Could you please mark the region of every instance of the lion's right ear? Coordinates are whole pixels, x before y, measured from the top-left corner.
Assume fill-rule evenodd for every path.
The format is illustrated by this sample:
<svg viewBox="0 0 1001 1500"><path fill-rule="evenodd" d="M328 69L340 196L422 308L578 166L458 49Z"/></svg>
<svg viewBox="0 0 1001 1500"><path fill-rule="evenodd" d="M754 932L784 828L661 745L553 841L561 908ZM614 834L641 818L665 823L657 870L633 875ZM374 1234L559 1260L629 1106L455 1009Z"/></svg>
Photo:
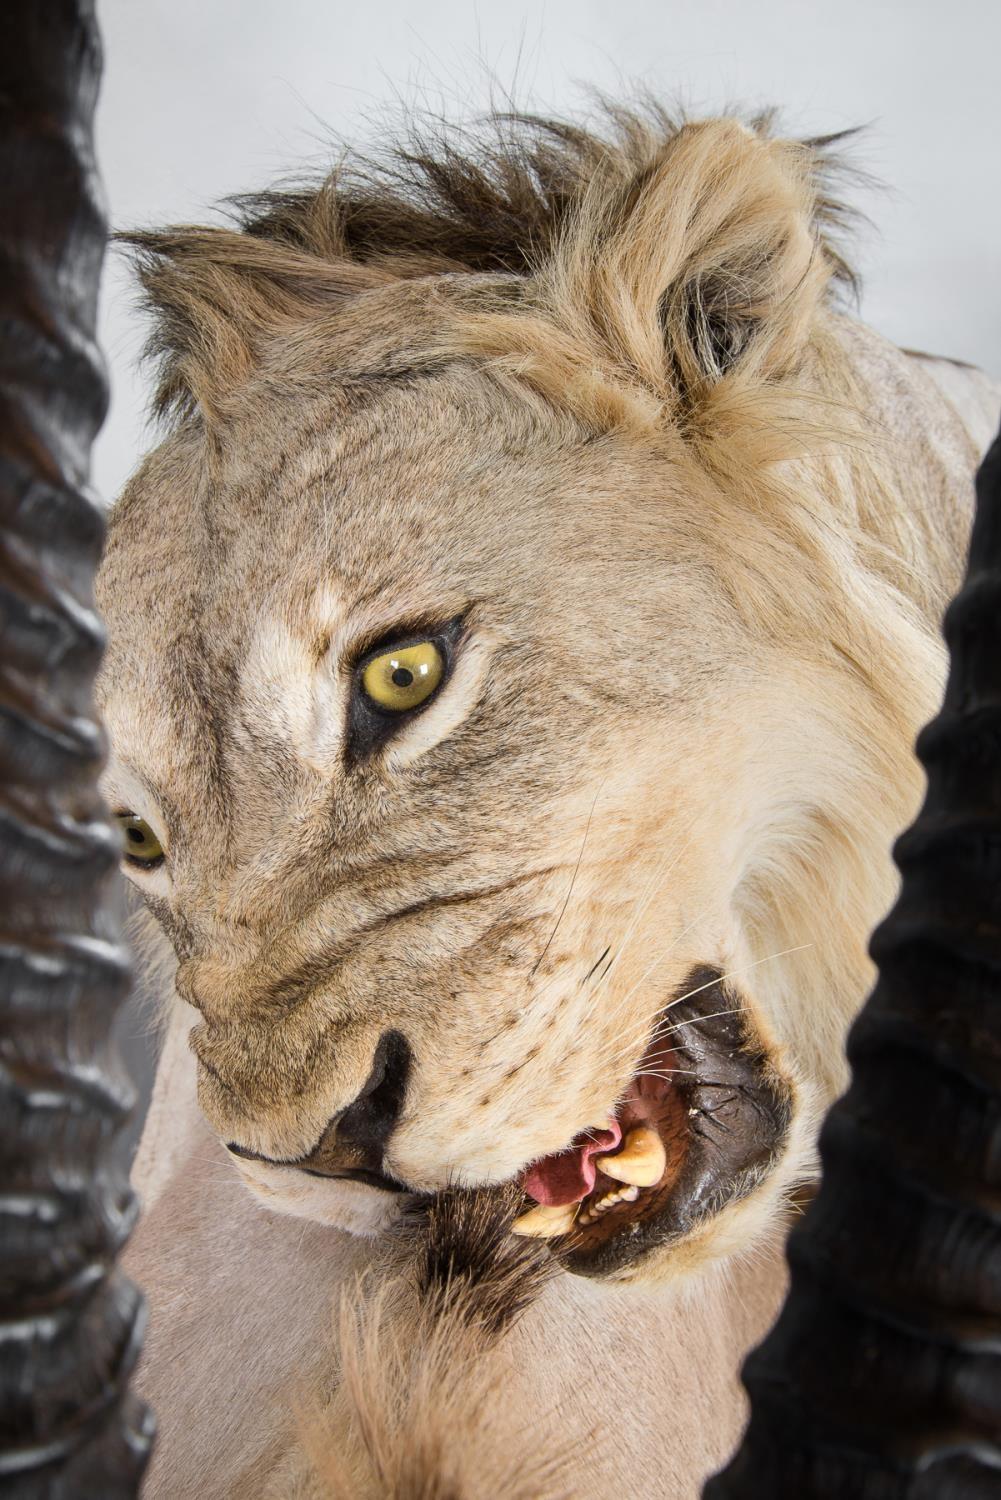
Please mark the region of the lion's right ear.
<svg viewBox="0 0 1001 1500"><path fill-rule="evenodd" d="M570 316L571 331L611 357L613 367L655 393L662 404L693 409L724 380L755 381L777 377L796 367L834 267L818 233L818 158L810 146L767 138L728 118L685 126L653 153L645 166L626 175L614 160L589 183L582 205L550 268L552 303Z"/></svg>
<svg viewBox="0 0 1001 1500"><path fill-rule="evenodd" d="M153 317L153 329L146 352L159 362L159 378L153 404L157 416L181 415L197 410L210 428L222 420L227 398L242 386L254 368L264 345L287 327L332 308L347 296L381 283L388 274L346 259L326 259L265 238L216 227L181 226L160 231L134 231L116 237L133 251L135 266Z"/></svg>

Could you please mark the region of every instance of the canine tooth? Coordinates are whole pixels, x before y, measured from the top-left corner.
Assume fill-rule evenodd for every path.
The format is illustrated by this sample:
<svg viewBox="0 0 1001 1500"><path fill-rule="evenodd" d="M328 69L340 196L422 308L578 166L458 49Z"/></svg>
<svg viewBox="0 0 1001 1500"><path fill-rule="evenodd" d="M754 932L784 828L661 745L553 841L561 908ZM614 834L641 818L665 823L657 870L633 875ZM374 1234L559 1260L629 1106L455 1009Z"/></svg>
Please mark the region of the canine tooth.
<svg viewBox="0 0 1001 1500"><path fill-rule="evenodd" d="M576 1205L550 1206L540 1204L529 1210L514 1221L511 1226L511 1232L518 1235L529 1237L550 1238L568 1232L573 1225L576 1211Z"/></svg>
<svg viewBox="0 0 1001 1500"><path fill-rule="evenodd" d="M636 1187L647 1187L655 1185L663 1175L666 1167L666 1151L657 1131L647 1126L638 1126L627 1133L620 1151L614 1155L595 1158L595 1164L601 1171L615 1180Z"/></svg>

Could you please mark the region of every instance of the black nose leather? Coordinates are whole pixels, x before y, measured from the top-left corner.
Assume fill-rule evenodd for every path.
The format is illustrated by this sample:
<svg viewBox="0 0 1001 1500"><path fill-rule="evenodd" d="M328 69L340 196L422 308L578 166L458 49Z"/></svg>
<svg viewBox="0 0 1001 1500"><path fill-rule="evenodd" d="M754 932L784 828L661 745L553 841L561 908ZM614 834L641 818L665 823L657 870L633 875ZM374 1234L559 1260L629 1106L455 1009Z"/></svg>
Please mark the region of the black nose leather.
<svg viewBox="0 0 1001 1500"><path fill-rule="evenodd" d="M329 1123L315 1149L296 1164L316 1176L349 1177L386 1188L400 1188L382 1173L382 1165L387 1144L402 1110L411 1063L410 1047L403 1035L395 1031L387 1031L382 1035L376 1049L368 1079L356 1099Z"/></svg>
<svg viewBox="0 0 1001 1500"><path fill-rule="evenodd" d="M314 1175L363 1181L383 1188L400 1191L404 1188L382 1173L382 1164L385 1150L402 1108L412 1059L411 1048L401 1033L387 1030L380 1038L366 1083L354 1101L330 1121L316 1146L304 1157L280 1161L262 1156L234 1143L228 1143L227 1149L235 1155L282 1165L293 1165Z"/></svg>
<svg viewBox="0 0 1001 1500"><path fill-rule="evenodd" d="M332 1121L328 1129L335 1128L338 1142L362 1152L374 1163L381 1164L389 1138L402 1110L411 1063L411 1051L401 1032L389 1031L382 1035L377 1046L369 1076L362 1090L353 1103Z"/></svg>

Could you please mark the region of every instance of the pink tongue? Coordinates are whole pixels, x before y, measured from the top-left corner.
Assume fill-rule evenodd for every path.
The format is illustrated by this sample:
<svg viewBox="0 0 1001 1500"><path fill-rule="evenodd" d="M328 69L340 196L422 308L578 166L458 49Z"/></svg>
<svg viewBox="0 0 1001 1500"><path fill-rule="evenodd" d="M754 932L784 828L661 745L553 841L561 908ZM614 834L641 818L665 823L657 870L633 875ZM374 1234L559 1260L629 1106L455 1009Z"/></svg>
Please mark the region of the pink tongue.
<svg viewBox="0 0 1001 1500"><path fill-rule="evenodd" d="M606 1129L591 1130L581 1134L566 1151L549 1156L533 1164L525 1173L522 1180L523 1191L538 1203L549 1206L562 1206L580 1201L594 1188L597 1170L593 1158L614 1151L621 1142L622 1132L617 1119L611 1118Z"/></svg>

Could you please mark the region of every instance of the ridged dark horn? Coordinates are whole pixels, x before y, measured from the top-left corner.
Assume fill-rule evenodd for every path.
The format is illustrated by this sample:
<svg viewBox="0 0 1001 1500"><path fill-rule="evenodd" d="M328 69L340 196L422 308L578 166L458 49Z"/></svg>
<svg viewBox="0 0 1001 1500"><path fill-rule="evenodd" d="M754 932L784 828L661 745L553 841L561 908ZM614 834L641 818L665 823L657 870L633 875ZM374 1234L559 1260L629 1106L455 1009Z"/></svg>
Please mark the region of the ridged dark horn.
<svg viewBox="0 0 1001 1500"><path fill-rule="evenodd" d="M775 1328L744 1365L752 1417L733 1462L704 1489L705 1500L993 1500L1001 1494L1001 436L978 473L976 515L966 582L945 617L951 667L942 711L918 738L918 753L928 775L928 795L917 821L895 846L903 884L898 902L871 939L879 980L849 1037L851 1088L830 1112L821 1135L823 1174L819 1195L789 1242L791 1289Z"/></svg>
<svg viewBox="0 0 1001 1500"><path fill-rule="evenodd" d="M93 161L92 128L101 61L93 8L86 0L5 0L0 9L0 708L0 1491L12 1500L121 1500L136 1495L151 1442L152 1422L126 1386L141 1342L141 1298L113 1269L137 1213L117 1138L133 1102L110 1045L111 1026L130 983L116 912L117 837L96 790L104 745L91 694L104 639L92 602L92 584L105 530L100 510L85 491L91 443L106 409L106 384L95 340L96 301L107 231Z"/></svg>

